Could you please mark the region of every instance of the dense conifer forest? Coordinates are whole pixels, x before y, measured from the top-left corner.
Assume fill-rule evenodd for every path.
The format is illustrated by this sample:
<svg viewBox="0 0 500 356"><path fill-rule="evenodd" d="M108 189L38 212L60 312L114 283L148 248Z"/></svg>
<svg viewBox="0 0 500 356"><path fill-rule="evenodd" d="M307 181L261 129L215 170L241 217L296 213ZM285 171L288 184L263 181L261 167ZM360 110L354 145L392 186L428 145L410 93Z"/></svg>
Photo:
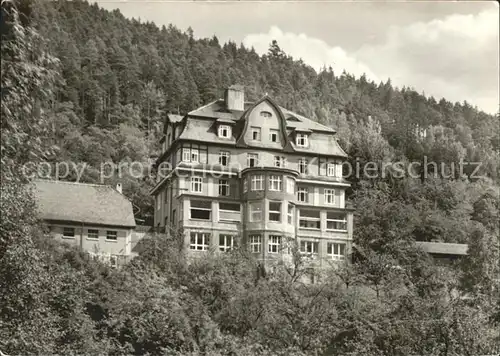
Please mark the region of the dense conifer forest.
<svg viewBox="0 0 500 356"><path fill-rule="evenodd" d="M195 39L192 28L184 32L172 26L159 28L156 24L127 19L118 11L109 12L83 1L38 2L23 0L2 2L1 124L0 329L0 351L10 354L217 355L469 355L498 352L500 318L498 195L500 132L498 115L489 115L465 102L455 103L423 95L410 88L396 88L389 82L377 83L324 67L319 73L301 61L289 57L274 41L265 56L236 43L219 43L218 38ZM123 270L113 270L47 238L36 216L36 207L25 180L41 162L52 168L59 162L73 162L84 168L82 182L100 182L100 166L106 162L142 161L147 168L160 153L158 143L166 113L185 113L222 96L222 89L234 83L244 84L247 101L257 100L266 92L281 105L336 129L339 141L352 162L431 162L458 167L461 162L476 162L465 167L463 175L450 170L424 179L394 176L350 178L353 184L348 198L355 208L354 241L365 258L360 262L330 270L325 284L303 285L298 277L306 271L304 257L297 253L294 267L282 266L273 276L264 274L243 250L187 264L177 257L175 237L153 236L144 243L144 253ZM413 245L414 240L468 243L469 256L449 266L441 266ZM153 206L148 192L155 182L148 173L141 178L123 176L124 193L133 200L139 218L150 222ZM75 170L66 179L76 180Z"/></svg>

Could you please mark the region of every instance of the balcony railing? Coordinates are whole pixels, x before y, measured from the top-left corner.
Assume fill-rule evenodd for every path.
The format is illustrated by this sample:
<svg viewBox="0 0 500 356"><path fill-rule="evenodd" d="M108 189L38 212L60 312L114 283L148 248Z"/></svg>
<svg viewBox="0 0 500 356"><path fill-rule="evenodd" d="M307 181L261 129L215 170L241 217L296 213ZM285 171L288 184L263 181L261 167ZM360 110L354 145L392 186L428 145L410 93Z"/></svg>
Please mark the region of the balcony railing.
<svg viewBox="0 0 500 356"><path fill-rule="evenodd" d="M241 212L237 211L225 210L219 210L219 220L224 221L241 221Z"/></svg>
<svg viewBox="0 0 500 356"><path fill-rule="evenodd" d="M328 230L339 231L347 231L347 221L345 220L338 220L328 219L327 221L327 225L326 229Z"/></svg>

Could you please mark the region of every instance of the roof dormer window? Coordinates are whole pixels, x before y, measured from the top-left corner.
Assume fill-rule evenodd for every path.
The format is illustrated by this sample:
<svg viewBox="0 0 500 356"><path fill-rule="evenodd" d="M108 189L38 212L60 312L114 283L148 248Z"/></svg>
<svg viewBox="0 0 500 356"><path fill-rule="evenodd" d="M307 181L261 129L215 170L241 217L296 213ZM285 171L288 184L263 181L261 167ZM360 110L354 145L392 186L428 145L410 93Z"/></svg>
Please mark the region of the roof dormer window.
<svg viewBox="0 0 500 356"><path fill-rule="evenodd" d="M252 140L255 141L261 141L261 128L257 127L251 127L252 136Z"/></svg>
<svg viewBox="0 0 500 356"><path fill-rule="evenodd" d="M220 125L218 129L218 136L222 138L230 138L232 134L231 130L231 126L227 125Z"/></svg>
<svg viewBox="0 0 500 356"><path fill-rule="evenodd" d="M261 111L260 114L260 116L267 118L273 117L272 116L272 114L270 112L266 111Z"/></svg>
<svg viewBox="0 0 500 356"><path fill-rule="evenodd" d="M299 147L308 147L308 135L304 133L297 133L296 136L296 145Z"/></svg>
<svg viewBox="0 0 500 356"><path fill-rule="evenodd" d="M270 129L270 141L274 143L280 142L279 141L279 130Z"/></svg>

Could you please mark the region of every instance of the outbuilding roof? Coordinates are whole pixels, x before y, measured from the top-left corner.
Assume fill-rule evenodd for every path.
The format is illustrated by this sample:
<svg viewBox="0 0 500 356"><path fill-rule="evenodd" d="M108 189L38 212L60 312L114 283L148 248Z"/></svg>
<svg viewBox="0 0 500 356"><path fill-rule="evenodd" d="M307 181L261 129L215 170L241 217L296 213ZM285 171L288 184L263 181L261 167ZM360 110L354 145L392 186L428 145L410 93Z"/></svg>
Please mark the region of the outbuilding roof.
<svg viewBox="0 0 500 356"><path fill-rule="evenodd" d="M61 221L92 225L101 225L133 228L136 226L133 212L132 204L126 197L110 186L94 184L75 183L69 182L49 180L35 180L33 183L35 196L40 217L44 220Z"/></svg>
<svg viewBox="0 0 500 356"><path fill-rule="evenodd" d="M415 244L427 253L441 255L467 255L468 248L468 244L448 243L438 242L434 242L416 241Z"/></svg>

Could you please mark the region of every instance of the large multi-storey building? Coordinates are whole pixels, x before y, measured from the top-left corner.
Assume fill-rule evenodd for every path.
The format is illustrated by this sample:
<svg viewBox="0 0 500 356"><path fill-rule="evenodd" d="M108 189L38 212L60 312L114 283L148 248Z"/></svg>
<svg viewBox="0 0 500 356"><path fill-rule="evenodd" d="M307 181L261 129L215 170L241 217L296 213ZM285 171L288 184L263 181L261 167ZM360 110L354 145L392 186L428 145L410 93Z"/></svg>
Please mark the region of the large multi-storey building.
<svg viewBox="0 0 500 356"><path fill-rule="evenodd" d="M289 256L291 243L296 242L302 252L307 253L319 261L344 259L351 247L353 222L351 209L345 207L345 190L350 186L342 177L342 163L347 156L337 142L334 130L279 106L267 95L253 103L244 102L244 87L235 85L226 89L224 99L214 101L183 116L167 115L162 141L163 153L156 162L158 181L151 194L155 196L155 227L166 232L182 231L184 249L196 253L209 250L226 251L236 245L245 245L257 258L265 259Z"/></svg>

